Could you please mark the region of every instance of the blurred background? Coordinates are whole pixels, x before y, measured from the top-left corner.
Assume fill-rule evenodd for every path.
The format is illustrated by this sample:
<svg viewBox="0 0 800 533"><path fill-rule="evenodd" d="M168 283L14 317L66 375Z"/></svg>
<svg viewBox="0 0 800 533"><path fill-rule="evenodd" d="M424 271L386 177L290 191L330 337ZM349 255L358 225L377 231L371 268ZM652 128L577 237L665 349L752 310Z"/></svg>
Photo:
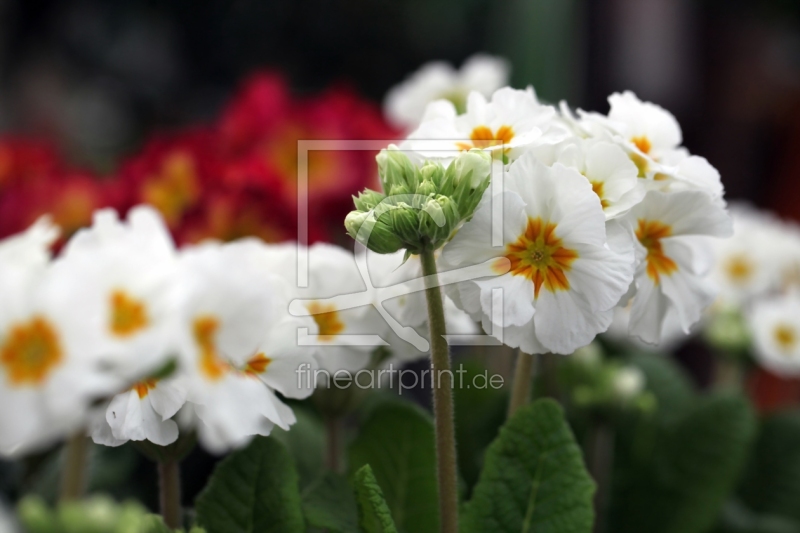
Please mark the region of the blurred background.
<svg viewBox="0 0 800 533"><path fill-rule="evenodd" d="M294 237L293 217L273 200L277 190L291 198L295 140L341 138L390 139L402 135L383 121L379 107L387 90L429 60L445 60L458 65L475 52L486 52L510 59L513 87L534 86L541 99L554 102L565 98L572 106L606 113L608 94L627 89L674 112L683 129L685 145L720 169L729 199L741 199L800 221L800 3L795 0L295 0L168 0L0 0L0 237L20 230L41 213L52 212L68 233L87 223L93 208L109 204L123 209L144 200L160 207L179 240L192 241L211 236L227 239L254 233L270 241ZM321 185L325 214L312 229L311 239L344 242L343 217L349 208L350 194L375 177L372 155L354 160L324 153L309 163L317 174L348 182L343 195L328 194ZM701 385L710 381L712 360L702 344L689 342L677 354ZM187 486L201 486L211 467L205 459L191 456L186 469ZM781 398L800 399L800 388L776 378L765 388ZM249 118L256 115L278 128L255 132ZM268 163L250 158L250 144L266 147ZM139 486L152 487L149 470L136 469L131 458L128 475L149 477ZM136 496L150 504L155 495L145 492Z"/></svg>

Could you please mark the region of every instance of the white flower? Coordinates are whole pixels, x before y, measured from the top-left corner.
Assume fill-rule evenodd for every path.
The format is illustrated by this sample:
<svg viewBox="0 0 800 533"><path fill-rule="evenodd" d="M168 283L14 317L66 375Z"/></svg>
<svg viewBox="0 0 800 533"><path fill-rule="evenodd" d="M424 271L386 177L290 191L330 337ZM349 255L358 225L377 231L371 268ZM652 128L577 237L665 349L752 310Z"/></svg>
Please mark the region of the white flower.
<svg viewBox="0 0 800 533"><path fill-rule="evenodd" d="M538 160L549 166L557 162L576 170L586 177L599 199L607 220L619 217L643 199L646 190L639 181L636 167L622 148L610 142L597 139L586 139L574 138L557 144L535 146L531 149Z"/></svg>
<svg viewBox="0 0 800 533"><path fill-rule="evenodd" d="M431 62L424 65L401 83L391 89L386 97L384 108L387 118L395 125L402 128L412 129L420 123L427 105L435 100L446 99L462 110L469 92L475 91L488 97L496 90L506 84L510 70L508 62L501 58L482 54L478 54L468 58L458 72L452 66L444 62Z"/></svg>
<svg viewBox="0 0 800 533"><path fill-rule="evenodd" d="M284 282L263 269L257 257L242 248L210 244L183 251L181 259L182 291L179 315L181 327L181 353L186 362L188 390L188 399L201 422L197 428L200 441L206 448L215 453L246 444L255 435L268 435L274 425L286 429L295 422L294 414L275 394L275 389L290 397L305 398L313 391L308 387L301 387L297 373L303 365L316 366L313 357L297 344L296 337L299 327L314 331L313 321L288 315L289 293Z"/></svg>
<svg viewBox="0 0 800 533"><path fill-rule="evenodd" d="M92 227L78 232L68 243L62 255L54 264L51 275L67 292L62 296L66 300L80 301L82 314L79 318L86 327L86 350L105 358L109 368L130 384L146 377L165 365L175 349L175 307L174 296L176 284L177 253L169 233L159 213L149 206L139 206L130 211L127 222L119 221L116 211L105 209L95 212Z"/></svg>
<svg viewBox="0 0 800 533"><path fill-rule="evenodd" d="M792 292L786 295L757 302L749 316L749 322L754 337L755 353L758 362L770 371L783 376L794 377L800 375L800 295L796 292Z"/></svg>
<svg viewBox="0 0 800 533"><path fill-rule="evenodd" d="M731 221L724 209L707 194L699 191L686 191L670 193L650 191L642 202L633 208L624 218L630 229L635 234L637 253L641 259L635 275L635 294L631 310L630 333L651 344L658 344L661 340L665 319L669 310L673 308L684 332L688 334L692 325L700 319L703 309L712 302L714 294L711 284L704 278L711 266L713 258L707 237L723 237L731 235Z"/></svg>
<svg viewBox="0 0 800 533"><path fill-rule="evenodd" d="M630 333L631 312L634 300L630 300L626 305L615 308L612 323L604 334L604 337L616 342L629 343L641 350L662 353L670 352L688 338L681 325L675 309L671 307L666 313L662 327L660 341L655 343L646 343ZM691 331L690 335L698 329L697 324Z"/></svg>
<svg viewBox="0 0 800 533"><path fill-rule="evenodd" d="M489 101L481 94L473 92L468 96L466 112L460 116L451 104L437 104L436 112L429 115L400 147L406 150L413 150L432 158L453 158L456 152L477 148L492 150L498 158L502 156L510 161L516 159L524 149L536 142L556 142L566 137L566 130L554 120L556 115L555 108L538 103L532 88L525 90L517 90L505 87L494 92Z"/></svg>
<svg viewBox="0 0 800 533"><path fill-rule="evenodd" d="M590 184L581 174L558 163L548 168L528 152L511 165L505 177L505 191L490 201L487 195L473 217L444 249L444 259L448 265L459 267L482 263L495 258L488 274L510 271L497 277L459 283L457 302L476 319L481 320L485 331L490 332L492 323L503 328L504 342L527 353L552 352L566 354L586 345L610 324L613 308L629 288L633 272L633 253L618 253L609 249L604 213ZM492 314L492 288L503 288L503 312L500 317ZM491 241L493 224L502 224L503 246L493 247ZM502 221L498 209L493 212L492 204L502 202Z"/></svg>
<svg viewBox="0 0 800 533"><path fill-rule="evenodd" d="M0 243L0 288L3 300L0 310L0 429L0 454L15 455L40 447L77 430L85 421L85 414L92 402L116 390L121 384L102 370L99 358L90 350L91 326L84 321L89 310L84 301L67 298L69 286L55 275L47 262L49 255L48 247L57 232L45 222L39 222L22 235L13 237Z"/></svg>
<svg viewBox="0 0 800 533"><path fill-rule="evenodd" d="M308 340L321 369L331 375L340 370L355 372L367 366L371 360L371 353L375 347L368 345L351 345L350 336L359 335L381 335L385 332L386 324L371 305L373 298L356 263L356 259L353 253L335 245L320 243L304 248L298 243L258 246L249 238L230 245L253 248L253 253L260 257L259 263L264 270L281 276L291 288L291 295L304 313L309 313L317 328ZM308 278L306 287L299 287L298 276L298 253L301 249L307 256ZM337 303L328 299L345 295L354 295L346 300L352 307L337 307ZM368 276L366 270L363 275Z"/></svg>
<svg viewBox="0 0 800 533"><path fill-rule="evenodd" d="M733 222L733 236L728 239L714 240L715 263L712 272L712 278L720 289L718 304L724 306L741 306L781 286L781 270L784 264L783 259L792 250L792 246L787 246L783 237L784 227L778 220L743 205L734 205L730 210Z"/></svg>
<svg viewBox="0 0 800 533"><path fill-rule="evenodd" d="M118 446L130 440L137 441L147 440L161 446L169 445L177 440L179 432L177 423L171 419L185 403L187 391L185 381L182 376L160 380L148 379L136 383L131 389L115 396L97 415L100 420L94 420L90 427L93 440L98 444L109 446Z"/></svg>

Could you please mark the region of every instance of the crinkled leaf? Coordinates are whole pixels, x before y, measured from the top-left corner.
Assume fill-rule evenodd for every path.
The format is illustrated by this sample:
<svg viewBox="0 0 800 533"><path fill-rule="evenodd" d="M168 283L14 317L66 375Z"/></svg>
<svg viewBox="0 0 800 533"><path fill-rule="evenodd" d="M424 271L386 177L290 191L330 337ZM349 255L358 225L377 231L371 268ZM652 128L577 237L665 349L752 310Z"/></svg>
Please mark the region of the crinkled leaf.
<svg viewBox="0 0 800 533"><path fill-rule="evenodd" d="M302 495L303 508L307 524L314 527L323 528L333 533L359 533L358 510L353 492L345 477L329 472L319 478L305 489Z"/></svg>
<svg viewBox="0 0 800 533"><path fill-rule="evenodd" d="M382 404L373 410L349 450L349 465L352 472L369 464L382 490L398 529L407 533L436 533L439 529L436 476L435 440L433 424L428 414L411 404L394 401Z"/></svg>
<svg viewBox="0 0 800 533"><path fill-rule="evenodd" d="M212 533L303 533L305 529L297 476L291 457L283 445L273 438L256 437L249 446L233 453L218 464L205 490L196 499L197 523Z"/></svg>
<svg viewBox="0 0 800 533"><path fill-rule="evenodd" d="M398 533L380 487L369 465L365 465L355 473L354 480L360 516L360 524L366 533Z"/></svg>
<svg viewBox="0 0 800 533"><path fill-rule="evenodd" d="M500 434L487 450L484 469L474 490L472 500L466 505L461 530L465 533L587 533L591 531L594 515L592 502L595 486L584 465L581 452L558 404L547 398L521 408L501 429Z"/></svg>

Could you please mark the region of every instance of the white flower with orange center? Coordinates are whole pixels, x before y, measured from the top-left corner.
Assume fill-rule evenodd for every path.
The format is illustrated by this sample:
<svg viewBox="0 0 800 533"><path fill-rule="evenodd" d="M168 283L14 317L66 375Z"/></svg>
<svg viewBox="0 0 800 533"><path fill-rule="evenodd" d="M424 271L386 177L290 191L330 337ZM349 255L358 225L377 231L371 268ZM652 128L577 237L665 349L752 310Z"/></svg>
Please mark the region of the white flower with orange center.
<svg viewBox="0 0 800 533"><path fill-rule="evenodd" d="M304 398L311 394L312 389L298 373L302 366L314 370L316 362L310 350L297 344L298 330L304 327L314 335L317 330L313 321L304 317L291 317L288 312L288 288L282 280L263 269L258 257L241 248L211 244L185 250L181 257L182 274L179 316L181 337L180 350L187 373L188 397L199 419L198 436L205 447L215 453L246 444L254 435L268 435L274 425L286 429L295 422L294 413L276 396L275 391L292 398Z"/></svg>
<svg viewBox="0 0 800 533"><path fill-rule="evenodd" d="M371 353L375 347L370 345L355 345L349 341L351 336L366 335L384 335L387 325L371 305L372 297L360 273L353 253L338 246L320 243L305 248L297 243L286 243L278 245L265 244L253 239L244 239L229 246L249 248L251 253L258 256L262 270L282 277L289 287L291 297L299 301L315 323L316 329L305 341L309 344L321 368L332 375L339 370L355 372L367 366L371 360ZM298 281L298 253L301 249L307 256L307 286L300 287ZM355 293L357 300L364 303L348 308L339 307L328 298Z"/></svg>
<svg viewBox="0 0 800 533"><path fill-rule="evenodd" d="M444 248L444 259L450 267L461 267L485 262L495 258L486 274L502 275L458 284L456 303L482 323L485 331L491 334L493 324L502 328L504 343L528 353L552 352L567 354L587 344L599 333L606 330L612 318L612 310L626 292L633 277L633 251L617 252L610 249L603 210L590 184L579 172L557 163L550 167L545 166L528 152L511 165L505 176L505 191L492 199L485 198L473 217ZM502 289L503 308L501 313L492 313L493 293L496 288ZM502 246L492 246L492 227L502 223ZM492 207L502 203L502 210Z"/></svg>
<svg viewBox="0 0 800 533"><path fill-rule="evenodd" d="M469 93L475 91L487 97L507 83L510 68L508 62L502 58L483 54L476 54L466 60L459 70L454 69L450 64L439 61L427 63L402 82L391 89L387 94L384 104L385 115L395 126L407 129L414 129L422 119L427 105L435 100L446 99L463 113Z"/></svg>
<svg viewBox="0 0 800 533"><path fill-rule="evenodd" d="M781 287L781 259L785 254L786 247L782 238L783 226L780 221L770 216L743 205L732 205L730 211L733 222L733 236L729 239L714 241L714 249L715 259L711 277L720 289L718 301L720 305L733 306L742 306L757 298Z"/></svg>
<svg viewBox="0 0 800 533"><path fill-rule="evenodd" d="M539 103L532 89L517 90L506 87L495 92L488 101L483 95L474 92L469 95L465 114L458 114L454 106L435 102L435 113L431 112L415 131L401 145L401 149L412 150L431 158L451 158L459 151L465 151L475 148L492 150L496 158L511 161L519 157L526 147L538 142L556 142L566 137L566 129L554 120L556 115L555 108Z"/></svg>
<svg viewBox="0 0 800 533"><path fill-rule="evenodd" d="M97 415L100 420L94 420L90 427L93 440L98 444L109 446L118 446L130 440L137 441L147 440L161 446L172 444L178 438L179 432L178 425L172 418L185 403L187 394L185 380L180 376L163 379L148 378L137 382L128 390L115 396Z"/></svg>
<svg viewBox="0 0 800 533"><path fill-rule="evenodd" d="M25 233L0 242L0 287L4 302L0 309L0 406L0 454L15 455L41 447L76 430L85 423L85 413L92 402L116 390L120 382L103 371L100 358L85 349L88 325L82 320L90 310L83 301L66 299L69 287L53 273L53 267L48 265L49 247L57 232L46 223L38 223Z"/></svg>
<svg viewBox="0 0 800 533"><path fill-rule="evenodd" d="M791 292L785 295L760 301L756 303L748 317L748 321L754 338L755 354L757 361L767 369L777 374L788 377L797 377L800 373L800 295L796 292Z"/></svg>
<svg viewBox="0 0 800 533"><path fill-rule="evenodd" d="M86 351L106 358L108 367L129 383L147 378L166 364L175 349L174 319L177 255L173 242L160 214L151 207L139 206L131 210L126 221L119 220L115 211L106 208L95 213L92 227L78 232L69 242L60 258L54 263L52 276L59 279L68 292L62 297L82 302L86 313L80 318L86 326Z"/></svg>
<svg viewBox="0 0 800 533"><path fill-rule="evenodd" d="M549 166L557 162L580 172L590 183L601 204L607 220L619 217L643 199L646 190L637 177L637 169L623 149L613 143L597 139L587 139L573 138L557 144L535 146L531 150L538 160Z"/></svg>
<svg viewBox="0 0 800 533"><path fill-rule="evenodd" d="M700 319L702 311L713 301L714 293L711 283L705 278L712 264L713 258L709 237L728 237L731 233L731 221L725 210L707 194L699 191L686 191L670 193L649 191L642 202L633 208L624 218L636 240L637 254L640 258L635 277L635 294L631 310L630 333L651 344L660 344L667 313L672 309L676 312L678 320L685 333Z"/></svg>

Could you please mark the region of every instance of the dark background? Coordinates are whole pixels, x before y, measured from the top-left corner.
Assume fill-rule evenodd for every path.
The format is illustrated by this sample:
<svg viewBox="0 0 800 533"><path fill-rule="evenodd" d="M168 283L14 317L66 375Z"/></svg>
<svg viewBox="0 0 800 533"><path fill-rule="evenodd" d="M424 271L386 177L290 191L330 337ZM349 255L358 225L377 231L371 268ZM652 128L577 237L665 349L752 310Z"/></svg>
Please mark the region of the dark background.
<svg viewBox="0 0 800 533"><path fill-rule="evenodd" d="M298 93L313 93L333 84L349 84L368 98L380 102L387 89L427 60L444 59L458 64L471 54L482 50L508 57L513 63L512 83L519 87L532 83L543 100L567 99L575 106L606 112L606 95L626 88L673 111L684 128L685 142L692 151L706 156L721 172L731 198L743 199L797 218L800 183L800 2L789 0L405 0L166 1L126 0L0 0L0 129L55 139L71 162L109 173L120 158L135 151L152 131L211 119L239 82L253 70L269 66L285 73Z"/></svg>

